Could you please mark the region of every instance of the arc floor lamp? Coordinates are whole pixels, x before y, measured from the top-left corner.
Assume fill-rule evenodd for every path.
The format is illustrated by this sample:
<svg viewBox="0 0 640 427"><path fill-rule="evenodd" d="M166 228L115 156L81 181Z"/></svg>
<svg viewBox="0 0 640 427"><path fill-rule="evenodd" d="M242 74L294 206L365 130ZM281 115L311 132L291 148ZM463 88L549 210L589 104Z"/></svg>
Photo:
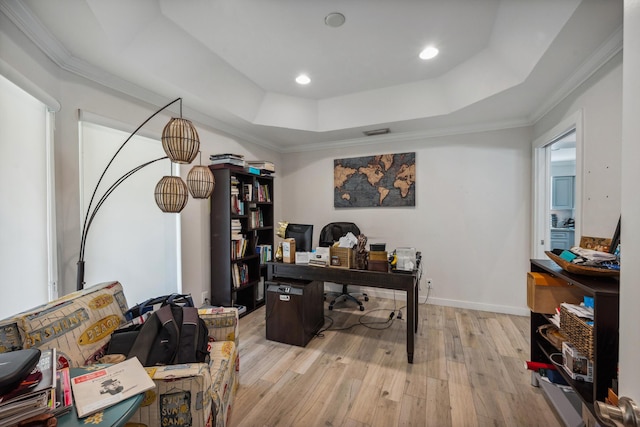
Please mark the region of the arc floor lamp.
<svg viewBox="0 0 640 427"><path fill-rule="evenodd" d="M118 149L107 164L96 184L87 208L83 223L77 267L77 290L83 289L85 284L84 278L85 264L84 258L87 236L92 223L98 211L108 198L124 181L137 172L147 166L161 160L169 158L172 163L185 164L190 164L199 153L200 142L198 132L190 121L182 117L182 98L177 98L156 111L134 130ZM180 117L171 119L164 128L162 134L162 145L166 156L146 162L132 169L124 174L108 187L96 201L100 185L107 171L123 148L142 127L158 114L176 102L180 102ZM179 213L186 205L189 193L196 199L206 199L212 194L215 184L214 176L208 167L200 164L193 167L188 174L186 185L180 176L163 176L156 186L154 194L156 203L163 212L172 213Z"/></svg>

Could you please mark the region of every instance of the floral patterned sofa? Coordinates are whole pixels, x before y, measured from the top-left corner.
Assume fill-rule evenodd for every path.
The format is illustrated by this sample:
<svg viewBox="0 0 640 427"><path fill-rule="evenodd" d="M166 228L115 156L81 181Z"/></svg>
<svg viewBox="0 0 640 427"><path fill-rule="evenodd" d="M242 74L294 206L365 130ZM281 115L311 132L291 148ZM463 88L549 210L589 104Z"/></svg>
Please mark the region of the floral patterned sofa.
<svg viewBox="0 0 640 427"><path fill-rule="evenodd" d="M147 368L157 387L147 392L141 406L131 419L131 423L147 427L168 426L184 426L203 427L226 426L238 382L239 363L238 346L238 311L233 308L216 308L198 310L209 329L211 359L209 363L197 363ZM0 321L0 352L4 352L33 347L44 349L55 347L58 358L58 365L75 367L94 363L104 355L111 334L124 320L124 314L128 308L121 284L117 281L99 284L70 294L51 302Z"/></svg>

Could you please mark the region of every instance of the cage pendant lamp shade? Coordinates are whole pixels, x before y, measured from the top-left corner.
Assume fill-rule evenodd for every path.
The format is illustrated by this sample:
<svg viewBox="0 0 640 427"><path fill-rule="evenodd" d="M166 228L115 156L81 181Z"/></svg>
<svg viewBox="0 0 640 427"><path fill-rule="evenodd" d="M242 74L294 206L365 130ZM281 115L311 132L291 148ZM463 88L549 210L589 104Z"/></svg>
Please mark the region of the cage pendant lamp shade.
<svg viewBox="0 0 640 427"><path fill-rule="evenodd" d="M162 138L162 145L165 152L173 163L188 164L194 160L199 151L200 142L197 130L189 120L181 118L172 118L163 129Z"/></svg>
<svg viewBox="0 0 640 427"><path fill-rule="evenodd" d="M188 190L186 185L180 177L172 176L164 176L158 183L155 188L155 199L158 206L163 212L170 213L179 213L186 206L188 199Z"/></svg>
<svg viewBox="0 0 640 427"><path fill-rule="evenodd" d="M187 176L187 184L189 191L193 198L198 199L205 199L210 197L215 187L215 179L213 174L207 166L199 165L195 165L189 172Z"/></svg>

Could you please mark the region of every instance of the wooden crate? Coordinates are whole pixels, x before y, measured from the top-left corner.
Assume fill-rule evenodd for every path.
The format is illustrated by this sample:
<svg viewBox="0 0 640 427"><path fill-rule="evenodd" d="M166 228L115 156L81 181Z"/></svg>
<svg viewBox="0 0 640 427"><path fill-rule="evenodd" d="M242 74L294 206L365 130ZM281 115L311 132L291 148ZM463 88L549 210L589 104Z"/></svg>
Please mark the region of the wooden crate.
<svg viewBox="0 0 640 427"><path fill-rule="evenodd" d="M338 268L342 268L346 269L355 268L355 252L350 248L330 247L330 267Z"/></svg>

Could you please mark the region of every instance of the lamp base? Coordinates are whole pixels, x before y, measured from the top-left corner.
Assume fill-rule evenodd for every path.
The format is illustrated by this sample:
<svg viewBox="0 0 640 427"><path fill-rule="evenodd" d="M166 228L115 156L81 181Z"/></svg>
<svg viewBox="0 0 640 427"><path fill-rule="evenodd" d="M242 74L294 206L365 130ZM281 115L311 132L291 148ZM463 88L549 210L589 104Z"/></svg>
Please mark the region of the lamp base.
<svg viewBox="0 0 640 427"><path fill-rule="evenodd" d="M83 261L78 261L77 264L77 289L78 291L83 289L85 284L84 279L84 272L85 262Z"/></svg>

